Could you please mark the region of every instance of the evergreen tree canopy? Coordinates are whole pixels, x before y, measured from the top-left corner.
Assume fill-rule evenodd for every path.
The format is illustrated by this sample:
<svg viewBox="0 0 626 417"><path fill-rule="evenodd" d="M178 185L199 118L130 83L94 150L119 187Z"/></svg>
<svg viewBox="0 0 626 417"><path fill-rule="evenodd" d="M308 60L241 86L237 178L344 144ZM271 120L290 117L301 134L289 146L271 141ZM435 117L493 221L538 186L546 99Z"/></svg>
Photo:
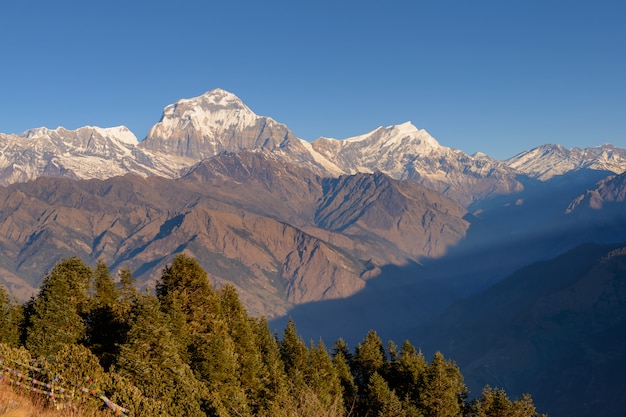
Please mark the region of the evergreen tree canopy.
<svg viewBox="0 0 626 417"><path fill-rule="evenodd" d="M425 417L453 417L462 416L464 403L467 397L467 390L463 382L463 378L458 368L454 362L446 360L440 352L436 352L423 375L419 389L420 407Z"/></svg>
<svg viewBox="0 0 626 417"><path fill-rule="evenodd" d="M44 278L38 295L32 306L32 315L28 318L30 326L26 340L26 347L33 353L37 355L53 355L65 344L73 344L83 339L85 335L85 325L83 319L88 310L88 290L93 270L76 257L65 259L54 267L52 271Z"/></svg>
<svg viewBox="0 0 626 417"><path fill-rule="evenodd" d="M355 374L355 379L358 385L359 391L363 392L368 385L370 376L381 370L385 362L386 356L384 347L382 341L374 330L370 330L363 341L357 345L353 359L353 367Z"/></svg>
<svg viewBox="0 0 626 417"><path fill-rule="evenodd" d="M117 310L118 316L124 318L128 316L134 304L137 300L139 296L138 290L135 286L135 279L130 268L124 267L118 272L119 280L117 291L119 299L118 298Z"/></svg>
<svg viewBox="0 0 626 417"><path fill-rule="evenodd" d="M184 254L177 254L173 260L171 265L166 266L163 271L161 278L156 287L156 294L166 310L173 297L178 298L189 323L193 326L200 325L205 317L216 314L217 308L217 298L210 284L206 273L195 259L191 258Z"/></svg>
<svg viewBox="0 0 626 417"><path fill-rule="evenodd" d="M383 417L405 417L406 415L402 403L393 390L390 389L385 379L379 374L376 371L371 377L367 389L367 403L369 411L372 416Z"/></svg>
<svg viewBox="0 0 626 417"><path fill-rule="evenodd" d="M13 347L17 347L20 341L20 326L23 319L23 307L18 304L9 294L4 286L0 285L0 343L4 343Z"/></svg>
<svg viewBox="0 0 626 417"><path fill-rule="evenodd" d="M290 319L283 333L283 338L280 344L280 350L281 356L287 375L294 386L301 386L305 383L304 379L308 368L308 353L307 348L303 341L297 333L296 327L294 321Z"/></svg>
<svg viewBox="0 0 626 417"><path fill-rule="evenodd" d="M98 261L97 267L94 272L93 287L90 302L90 310L86 317L86 332L85 343L98 358L103 366L108 369L114 361L118 348L118 344L123 341L124 333L127 329L122 327L122 322L119 312L118 302L119 294L108 267L102 261Z"/></svg>
<svg viewBox="0 0 626 417"><path fill-rule="evenodd" d="M200 416L204 415L203 407L208 400L209 394L203 386L194 376L188 364L183 361L178 353L177 341L172 337L166 315L162 312L157 298L151 295L143 295L138 301L132 323L128 333L126 342L121 346L119 355L117 359L117 368L119 373L134 383L147 397L159 399L167 406L168 415L177 416Z"/></svg>
<svg viewBox="0 0 626 417"><path fill-rule="evenodd" d="M375 331L370 330L352 354L343 339L335 341L330 355L323 341L306 345L298 334L293 320L289 320L280 340L270 330L266 319L249 316L232 284L213 290L204 271L195 260L185 255L177 255L158 282L155 294L137 292L131 271L125 267L119 272L120 283L116 286L106 265L99 261L94 271L76 257L62 260L44 279L38 295L22 306L17 305L0 285L0 357L17 364L28 372L44 365L75 386L89 380L114 401L130 410L130 415L169 416L242 416L289 417L293 416L350 417L392 416L407 417L540 417L529 394L511 402L503 390L485 387L480 397L469 403L462 375L456 364L437 352L429 364L421 353L406 340L400 347L389 341L387 351Z"/></svg>

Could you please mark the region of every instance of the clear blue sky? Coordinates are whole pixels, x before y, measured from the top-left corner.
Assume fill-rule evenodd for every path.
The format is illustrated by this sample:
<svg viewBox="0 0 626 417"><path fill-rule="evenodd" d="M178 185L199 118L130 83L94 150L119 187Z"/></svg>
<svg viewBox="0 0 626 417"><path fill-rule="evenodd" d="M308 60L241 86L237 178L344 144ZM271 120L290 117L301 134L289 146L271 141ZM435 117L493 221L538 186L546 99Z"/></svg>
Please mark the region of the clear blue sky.
<svg viewBox="0 0 626 417"><path fill-rule="evenodd" d="M431 133L441 144L472 153L480 151L501 159L544 143L558 143L568 147L595 146L607 142L626 148L626 1L501 0L357 1L194 1L120 1L8 0L0 2L0 133L18 133L33 127L128 126L141 140L160 118L163 107L179 99L196 96L217 87L236 93L256 114L269 116L289 126L296 135L309 141L321 136L340 138L361 134L378 127L410 121Z"/></svg>

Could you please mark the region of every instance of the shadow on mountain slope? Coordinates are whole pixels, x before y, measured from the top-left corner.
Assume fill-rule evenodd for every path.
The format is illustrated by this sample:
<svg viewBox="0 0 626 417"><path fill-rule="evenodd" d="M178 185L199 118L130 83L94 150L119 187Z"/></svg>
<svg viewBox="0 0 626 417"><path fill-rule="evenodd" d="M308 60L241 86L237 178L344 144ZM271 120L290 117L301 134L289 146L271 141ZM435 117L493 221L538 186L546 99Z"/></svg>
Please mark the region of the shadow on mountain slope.
<svg viewBox="0 0 626 417"><path fill-rule="evenodd" d="M339 338L343 338L349 345L354 346L363 339L368 331L372 329L377 331L383 341L392 340L399 343L407 339L406 329L425 323L455 301L453 293L444 287L426 277L423 268L415 263L405 266L386 266L378 276L367 281L366 287L358 293L345 299L329 300L299 305L289 311L288 315L272 320L270 326L280 335L290 317L295 321L299 333L306 341L323 339L329 347Z"/></svg>
<svg viewBox="0 0 626 417"><path fill-rule="evenodd" d="M525 190L519 193L495 197L476 203L469 208L470 212L464 217L471 225L464 240L460 241L458 245L451 247L445 257L424 260L423 264L427 268L429 278L448 287L461 296L474 294L494 284L525 265L542 260L550 259L586 242L608 243L622 240L625 235L615 232L615 221L607 225L606 212L584 213L580 215L567 213L567 208L573 200L611 173L604 171L585 170L555 177L548 181L542 182L528 178L523 179Z"/></svg>
<svg viewBox="0 0 626 417"><path fill-rule="evenodd" d="M428 354L437 350L454 359L460 366L470 390L476 395L484 384L501 387L515 397L526 391L532 393L536 406L551 416L616 416L623 415L623 394L626 384L621 371L626 367L626 250L623 243L607 245L582 245L553 259L536 263L523 268L481 293L456 303L426 326L419 326L407 332L409 336L421 339L418 345Z"/></svg>

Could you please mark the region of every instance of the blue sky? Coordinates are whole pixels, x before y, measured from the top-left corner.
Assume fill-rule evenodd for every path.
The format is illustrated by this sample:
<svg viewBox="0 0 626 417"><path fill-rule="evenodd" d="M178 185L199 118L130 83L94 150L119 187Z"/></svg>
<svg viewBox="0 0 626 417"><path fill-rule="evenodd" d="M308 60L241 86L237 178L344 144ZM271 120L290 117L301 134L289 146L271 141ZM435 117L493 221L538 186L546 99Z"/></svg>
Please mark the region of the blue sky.
<svg viewBox="0 0 626 417"><path fill-rule="evenodd" d="M128 126L141 140L160 118L163 107L179 99L196 96L214 88L225 88L240 97L255 113L271 117L289 126L296 135L309 141L321 136L343 138L367 132L375 128L409 121L429 131L441 144L472 153L479 151L501 159L545 143L558 143L568 147L595 146L607 142L626 148L626 5L619 1L504 0L356 1L132 1L7 0L0 3L0 133L18 133L33 127Z"/></svg>

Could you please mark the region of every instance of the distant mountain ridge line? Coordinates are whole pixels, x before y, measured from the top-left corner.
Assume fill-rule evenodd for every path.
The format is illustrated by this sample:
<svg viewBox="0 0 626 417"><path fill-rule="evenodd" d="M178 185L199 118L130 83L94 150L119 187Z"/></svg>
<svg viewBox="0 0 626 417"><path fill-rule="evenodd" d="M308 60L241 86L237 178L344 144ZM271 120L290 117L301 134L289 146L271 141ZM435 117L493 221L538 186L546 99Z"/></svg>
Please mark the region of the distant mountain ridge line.
<svg viewBox="0 0 626 417"><path fill-rule="evenodd" d="M417 128L409 122L398 125L378 128L370 132L342 140L322 137L311 142L298 138L288 127L269 117L256 115L237 96L222 89L215 89L197 97L182 99L165 107L161 118L141 142L124 126L105 128L86 126L75 130L39 128L31 129L17 135L0 134L0 185L29 181L40 176L59 176L77 179L104 178L131 173L146 176L180 177L183 172L202 160L227 152L254 151L268 151L293 164L307 168L319 175L333 177L346 174L382 172L396 179L410 179L442 193L464 205L495 195L520 191L523 187L517 177L523 175L543 181L574 170L587 169L607 170L619 174L626 171L626 150L607 145L594 148L568 150L557 145L547 145L527 151L505 161L496 160L482 153L472 155L441 145L425 130Z"/></svg>

